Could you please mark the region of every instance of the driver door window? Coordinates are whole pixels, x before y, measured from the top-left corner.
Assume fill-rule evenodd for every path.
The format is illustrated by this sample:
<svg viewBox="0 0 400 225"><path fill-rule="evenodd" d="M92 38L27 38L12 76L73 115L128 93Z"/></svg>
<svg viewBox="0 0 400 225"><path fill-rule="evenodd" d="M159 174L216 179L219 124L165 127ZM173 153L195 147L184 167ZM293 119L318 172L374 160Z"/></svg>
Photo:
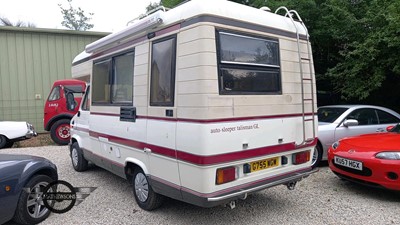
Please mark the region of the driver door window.
<svg viewBox="0 0 400 225"><path fill-rule="evenodd" d="M379 124L378 118L376 113L374 109L370 109L366 108L368 109L359 109L355 110L351 113L349 115L346 119L353 119L357 120L359 125L375 125Z"/></svg>

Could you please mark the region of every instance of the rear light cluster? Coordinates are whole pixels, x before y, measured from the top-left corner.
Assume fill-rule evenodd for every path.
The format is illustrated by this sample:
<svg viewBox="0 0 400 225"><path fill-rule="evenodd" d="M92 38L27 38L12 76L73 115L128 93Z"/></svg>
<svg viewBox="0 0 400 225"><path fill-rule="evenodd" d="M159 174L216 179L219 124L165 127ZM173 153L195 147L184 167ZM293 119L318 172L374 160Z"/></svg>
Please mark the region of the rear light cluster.
<svg viewBox="0 0 400 225"><path fill-rule="evenodd" d="M236 167L227 167L223 168L217 169L216 176L216 184L218 185L226 183L233 181L237 178L237 174Z"/></svg>
<svg viewBox="0 0 400 225"><path fill-rule="evenodd" d="M293 164L296 165L297 165L309 162L310 160L311 154L309 150L307 151L300 152L293 154L292 159Z"/></svg>

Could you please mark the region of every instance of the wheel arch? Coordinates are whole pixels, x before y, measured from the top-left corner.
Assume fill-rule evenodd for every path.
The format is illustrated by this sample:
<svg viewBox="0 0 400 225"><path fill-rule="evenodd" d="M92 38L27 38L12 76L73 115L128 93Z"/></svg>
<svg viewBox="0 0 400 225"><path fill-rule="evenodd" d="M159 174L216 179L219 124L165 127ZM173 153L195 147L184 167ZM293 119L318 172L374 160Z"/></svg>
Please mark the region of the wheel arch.
<svg viewBox="0 0 400 225"><path fill-rule="evenodd" d="M125 161L125 173L126 177L130 182L131 180L135 169L139 168L139 169L143 170L143 171L147 176L149 173L148 169L146 166L143 162L139 160L134 158L128 157Z"/></svg>
<svg viewBox="0 0 400 225"><path fill-rule="evenodd" d="M46 131L50 131L50 130L54 123L62 119L67 119L71 120L73 118L74 114L67 114L63 113L65 114L60 114L56 116L51 119L50 120L46 125L45 128Z"/></svg>

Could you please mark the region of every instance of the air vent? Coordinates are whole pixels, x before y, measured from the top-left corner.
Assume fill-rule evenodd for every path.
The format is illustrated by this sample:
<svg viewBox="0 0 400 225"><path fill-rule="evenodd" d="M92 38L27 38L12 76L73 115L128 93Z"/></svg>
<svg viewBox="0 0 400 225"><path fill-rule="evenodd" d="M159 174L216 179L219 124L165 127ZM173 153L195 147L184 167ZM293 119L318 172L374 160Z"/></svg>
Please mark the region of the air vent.
<svg viewBox="0 0 400 225"><path fill-rule="evenodd" d="M135 122L136 120L136 108L134 107L121 107L120 112L120 121Z"/></svg>

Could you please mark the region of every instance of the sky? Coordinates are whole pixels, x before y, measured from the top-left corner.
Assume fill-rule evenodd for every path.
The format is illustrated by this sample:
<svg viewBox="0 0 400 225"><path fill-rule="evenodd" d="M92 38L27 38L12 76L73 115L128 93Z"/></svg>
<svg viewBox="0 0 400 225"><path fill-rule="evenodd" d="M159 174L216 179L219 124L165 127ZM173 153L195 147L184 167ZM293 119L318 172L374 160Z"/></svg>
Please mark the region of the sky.
<svg viewBox="0 0 400 225"><path fill-rule="evenodd" d="M160 2L157 0L103 0L72 0L72 6L75 8L81 7L87 17L90 13L94 13L90 22L95 25L90 31L116 32L126 27L127 22L146 12L146 7L152 2ZM69 8L67 0L0 0L0 17L8 18L12 23L16 23L18 21L29 22L35 24L37 28L68 29L61 25L63 18L60 8L57 4L62 4L63 8Z"/></svg>

